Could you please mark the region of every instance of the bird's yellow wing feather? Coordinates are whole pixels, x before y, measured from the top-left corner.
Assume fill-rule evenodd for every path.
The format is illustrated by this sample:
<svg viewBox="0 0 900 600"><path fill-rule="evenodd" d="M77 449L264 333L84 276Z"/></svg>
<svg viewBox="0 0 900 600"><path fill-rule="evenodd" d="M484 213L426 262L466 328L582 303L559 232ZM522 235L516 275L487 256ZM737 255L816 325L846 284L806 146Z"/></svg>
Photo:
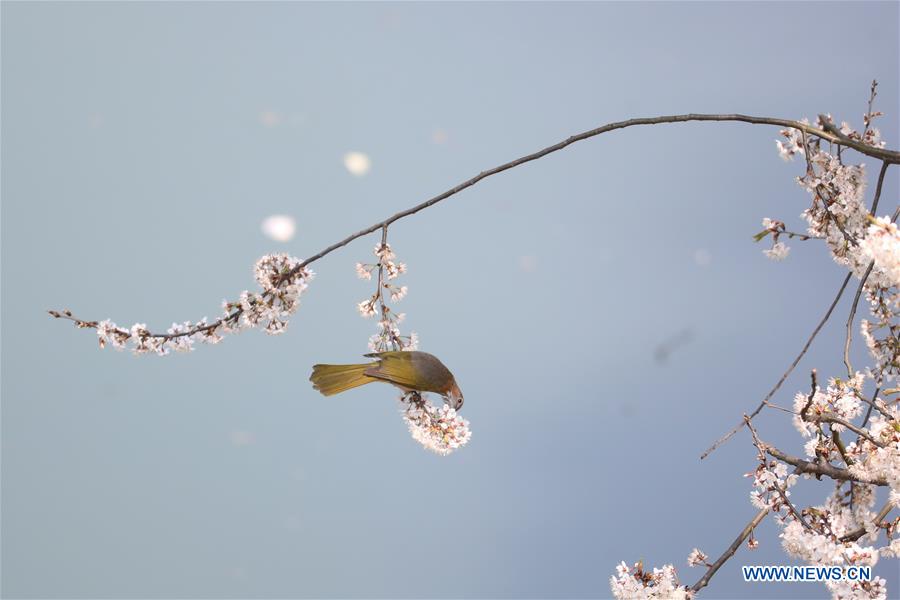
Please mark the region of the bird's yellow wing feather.
<svg viewBox="0 0 900 600"><path fill-rule="evenodd" d="M365 371L366 375L389 381L395 384L412 389L422 389L422 384L407 352L386 352L372 355L380 361Z"/></svg>

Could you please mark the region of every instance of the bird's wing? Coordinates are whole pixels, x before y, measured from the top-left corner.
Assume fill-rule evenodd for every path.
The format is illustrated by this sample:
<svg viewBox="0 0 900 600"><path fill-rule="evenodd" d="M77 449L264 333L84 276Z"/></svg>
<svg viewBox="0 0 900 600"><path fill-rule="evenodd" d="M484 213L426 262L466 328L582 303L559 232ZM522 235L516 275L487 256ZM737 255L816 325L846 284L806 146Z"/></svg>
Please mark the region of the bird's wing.
<svg viewBox="0 0 900 600"><path fill-rule="evenodd" d="M380 353L372 356L379 359L379 363L366 370L365 374L371 377L379 378L404 387L417 390L421 389L422 382L417 379L416 374L408 357L402 355L406 353L396 352L398 353Z"/></svg>

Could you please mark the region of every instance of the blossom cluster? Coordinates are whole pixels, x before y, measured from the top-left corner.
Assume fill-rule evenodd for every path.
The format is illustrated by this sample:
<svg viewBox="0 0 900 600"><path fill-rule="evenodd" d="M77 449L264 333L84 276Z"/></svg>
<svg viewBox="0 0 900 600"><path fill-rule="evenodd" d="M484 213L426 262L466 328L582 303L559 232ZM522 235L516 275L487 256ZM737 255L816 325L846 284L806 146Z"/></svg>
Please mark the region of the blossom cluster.
<svg viewBox="0 0 900 600"><path fill-rule="evenodd" d="M665 565L661 568L654 568L650 571L645 570L642 562L637 562L631 568L623 561L616 567L617 575L610 577L610 585L613 597L619 600L686 600L693 597L693 592L679 583L674 565Z"/></svg>
<svg viewBox="0 0 900 600"><path fill-rule="evenodd" d="M900 542L892 524L880 524L873 508L876 500L876 487L863 481L886 480L890 488L890 500L895 506L900 497L900 411L880 405L888 416L875 416L866 431L869 437L861 436L854 442L837 448L836 430L845 431L840 424L831 423L832 435L828 437L815 421L817 415L839 414L848 422L861 413L860 390L864 375L858 373L848 381L831 380L826 390L815 389L810 395L797 394L794 407L798 416L807 415L807 419L795 419L795 426L805 436L814 436L806 448L807 455L816 458L816 465L842 459L848 466L847 471L858 480L851 485L841 480L822 505L798 509L791 504L788 489L798 481L798 475L789 474L785 463L762 459L755 473L751 502L758 508L768 508L777 514L783 548L788 555L815 565L848 566L874 566L881 556L899 556ZM868 582L844 581L826 583L834 598L856 598L883 599L887 597L886 582L880 577ZM880 548L873 546L882 527L886 530L889 544Z"/></svg>
<svg viewBox="0 0 900 600"><path fill-rule="evenodd" d="M828 383L828 387L824 390L817 387L812 394L796 393L794 400L794 410L793 425L805 438L820 432L816 422L816 417L826 414L837 416L848 421L858 417L862 411L862 402L861 397L864 380L864 374L858 371L854 376L845 380L833 377ZM839 424L832 424L837 431L843 431L844 427ZM807 447L807 455L813 457L818 456Z"/></svg>
<svg viewBox="0 0 900 600"><path fill-rule="evenodd" d="M407 336L401 334L399 327L405 317L405 313L398 313L390 309L386 296L394 303L401 301L407 294L409 288L404 285L397 285L394 281L407 270L405 263L399 262L389 244L385 242L375 245L374 254L378 260L376 263L356 263L356 272L359 279L369 280L373 279L373 273L377 273L377 290L368 298L357 304L357 308L362 317L368 318L380 313L380 318L376 324L378 332L370 337L368 346L372 352L381 352L392 350L415 350L418 346L418 335L413 331Z"/></svg>
<svg viewBox="0 0 900 600"><path fill-rule="evenodd" d="M900 507L900 409L896 404L890 407L881 404L884 414L878 414L872 418L867 428L870 439L862 436L847 446L847 456L853 462L848 468L851 474L862 479L884 479L889 488L889 499L893 506Z"/></svg>
<svg viewBox="0 0 900 600"><path fill-rule="evenodd" d="M401 410L403 417L413 438L427 449L441 455L447 455L466 444L471 439L471 433L468 421L460 417L453 408L445 404L439 407L423 399L419 393L411 392L400 397Z"/></svg>
<svg viewBox="0 0 900 600"><path fill-rule="evenodd" d="M287 326L288 319L299 307L299 298L304 293L315 274L309 268L300 268L301 260L284 254L263 255L257 262L254 269L255 278L261 289L257 292L242 291L237 301L224 300L222 304L223 314L217 319L211 322L205 317L196 322L173 323L165 334L153 334L144 323L137 323L128 328L120 327L109 319L90 325L96 327L100 348L109 345L119 350L129 347L136 354L148 354L167 355L170 351L185 352L193 350L196 341L212 344L220 343L224 334L259 327L272 336L282 333Z"/></svg>
<svg viewBox="0 0 900 600"><path fill-rule="evenodd" d="M866 181L865 164L853 165L844 164L841 155L824 150L818 138L809 139L802 130L788 128L780 132L787 141L775 141L783 159L790 160L799 155L806 159L807 167L805 174L796 180L812 196L812 204L803 214L807 222L809 237L824 237L835 261L851 269L858 278L867 270L870 260L862 250L861 241L866 237L869 217L863 201ZM842 123L842 133L850 138L874 145L881 144L879 131L869 126L872 118L881 113L867 113L866 118L867 127L864 133L855 132L846 123ZM834 125L830 116L824 115L817 119L816 125L820 128ZM770 257L778 259L785 257L788 249L784 247L774 253L766 252ZM781 222L765 219L771 223Z"/></svg>
<svg viewBox="0 0 900 600"><path fill-rule="evenodd" d="M861 334L875 363L871 373L874 380L880 385L885 381L895 380L900 374L900 318L900 294L896 293L896 289L876 288L867 288L866 297L869 303L872 320L865 319L861 320L860 328Z"/></svg>
<svg viewBox="0 0 900 600"><path fill-rule="evenodd" d="M839 481L822 505L806 507L799 510L790 504L788 488L797 482L797 475L787 475L788 469L784 463L761 460L754 479L755 488L751 493L751 502L759 508L768 507L778 514L783 548L788 555L815 565L850 566L874 566L881 556L900 557L900 541L895 522L881 523L875 510L876 486L865 482L885 482L889 489L889 506L900 506L900 407L887 405L877 396L870 401L878 414L854 426L857 439L845 445L839 435L850 427L831 420L837 418L848 424L862 415L865 400L862 395L865 374L858 372L846 380L832 378L824 390L816 387L809 393L798 393L794 400L794 427L805 437L811 437L805 446L806 455L815 460L809 464L829 464L842 461L854 483ZM849 581L826 582L833 598L887 599L886 580L877 577L869 582ZM875 544L882 529L887 535L887 545L879 547ZM823 422L828 422L830 434L826 433Z"/></svg>
<svg viewBox="0 0 900 600"><path fill-rule="evenodd" d="M872 486L857 484L846 493L839 485L823 505L804 509L805 523L798 518L788 520L780 535L782 546L788 555L815 565L848 566L873 566L878 562L880 552L890 556L891 547L880 549L870 545L864 546L857 540L845 538L863 527L866 532L860 539L876 539L878 531L874 524L875 512L871 509L876 499ZM826 582L834 598L856 598L887 599L886 580L877 577L868 582ZM896 546L896 539L891 545Z"/></svg>
<svg viewBox="0 0 900 600"><path fill-rule="evenodd" d="M769 508L776 513L789 508L789 497L791 493L789 488L796 484L799 477L795 474L789 474L786 465L773 461L767 462L762 459L756 471L744 476L753 476L753 482L754 488L750 494L751 503L758 509Z"/></svg>
<svg viewBox="0 0 900 600"><path fill-rule="evenodd" d="M862 321L861 333L876 363L871 375L880 385L884 379L889 381L900 375L900 232L891 217L872 217L863 202L866 185L866 166L845 164L840 151L833 153L824 149L820 139L808 139L805 133L789 127L781 132L785 140L776 142L782 157L788 160L798 155L806 158L806 173L797 180L810 194L813 204L802 213L807 222L809 236L823 238L834 260L847 268L858 278L865 281L865 291L874 319ZM844 137L876 147L884 146L877 128L872 127L873 120L882 114L870 109L864 114L864 132L855 131L844 121L839 130ZM782 222L766 218L763 223L767 229L757 239L771 232L775 243L766 253L771 259L784 259L789 249L778 241L778 234L785 229ZM824 115L817 120L817 127L837 130L830 116Z"/></svg>
<svg viewBox="0 0 900 600"><path fill-rule="evenodd" d="M900 232L895 224L885 217L874 219L874 221L868 228L866 237L860 243L860 249L866 258L874 262L874 268L883 273L887 283L891 286L900 286Z"/></svg>

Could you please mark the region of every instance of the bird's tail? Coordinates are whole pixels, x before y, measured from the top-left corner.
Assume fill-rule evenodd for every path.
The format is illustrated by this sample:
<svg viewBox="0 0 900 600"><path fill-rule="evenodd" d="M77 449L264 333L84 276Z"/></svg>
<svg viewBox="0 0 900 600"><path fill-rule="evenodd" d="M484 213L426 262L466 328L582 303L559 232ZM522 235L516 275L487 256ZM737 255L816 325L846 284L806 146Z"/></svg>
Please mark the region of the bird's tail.
<svg viewBox="0 0 900 600"><path fill-rule="evenodd" d="M350 389L376 381L376 379L365 374L366 370L373 365L370 364L334 365L315 364L309 381L313 382L313 387L327 397Z"/></svg>

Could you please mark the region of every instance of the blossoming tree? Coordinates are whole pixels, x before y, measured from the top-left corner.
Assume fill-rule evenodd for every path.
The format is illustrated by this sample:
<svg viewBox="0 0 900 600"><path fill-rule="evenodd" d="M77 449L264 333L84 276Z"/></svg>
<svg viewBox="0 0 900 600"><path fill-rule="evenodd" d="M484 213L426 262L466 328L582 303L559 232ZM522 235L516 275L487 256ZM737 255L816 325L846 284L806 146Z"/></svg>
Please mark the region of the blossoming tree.
<svg viewBox="0 0 900 600"><path fill-rule="evenodd" d="M375 262L357 262L356 276L375 283L375 291L356 306L363 318L377 317L376 332L367 343L372 352L416 350L419 344L417 333L401 334L404 315L391 308L408 294L408 287L395 281L408 270L388 243L389 228L397 221L443 201L486 178L560 150L576 142L615 130L636 126L697 121L730 121L781 128L777 149L785 160L800 159L805 168L797 180L811 198L804 213L805 232L794 231L786 221L765 217L754 240L771 242L763 253L773 260L784 260L791 250L784 240L819 241L847 273L833 301L791 365L759 405L703 454L703 458L743 428L747 431L759 465L752 473L751 503L758 511L715 561L696 547L687 557L688 566L705 566L705 572L692 586L680 583L674 565L648 569L641 563L621 563L609 583L616 598L691 598L708 585L721 566L745 544L751 549L760 544L753 531L770 514L781 527L781 542L786 554L814 565L857 567L900 557L900 432L900 387L895 383L900 372L900 231L896 226L900 205L886 211L880 204L885 177L891 166L900 164L900 153L888 149L873 121L882 114L873 109L877 85L874 81L861 132L843 121L839 127L829 115L819 115L815 122L731 114L690 114L634 119L610 124L569 137L559 143L485 171L432 198L352 234L303 260L282 254L264 256L257 261L254 274L260 289L223 301L219 317L174 323L166 332L154 332L141 322L125 328L109 320L94 321L78 317L68 310L50 310L50 315L96 331L100 347L129 348L137 355L192 351L197 343L218 344L228 334L258 327L272 336L283 333L315 275L308 266L359 238L380 232L381 238L374 248ZM833 374L822 384L817 371L811 372L809 389L797 392L791 408L780 408L772 401L832 314L852 279L857 287L847 319L842 354L846 372ZM445 456L465 445L471 437L468 422L449 406L436 406L414 391L401 396L401 411L413 438L428 449ZM792 456L762 438L752 420L768 406L791 413L794 427L805 441L804 456ZM826 582L834 598L888 598L886 580L856 581L845 579ZM800 508L791 499L791 489L802 481L821 490L822 503ZM859 331L871 358L870 365L853 367L849 355L855 330ZM867 169L857 156L878 160L880 165L871 202L867 205ZM856 312L863 297L870 307L857 324Z"/></svg>

